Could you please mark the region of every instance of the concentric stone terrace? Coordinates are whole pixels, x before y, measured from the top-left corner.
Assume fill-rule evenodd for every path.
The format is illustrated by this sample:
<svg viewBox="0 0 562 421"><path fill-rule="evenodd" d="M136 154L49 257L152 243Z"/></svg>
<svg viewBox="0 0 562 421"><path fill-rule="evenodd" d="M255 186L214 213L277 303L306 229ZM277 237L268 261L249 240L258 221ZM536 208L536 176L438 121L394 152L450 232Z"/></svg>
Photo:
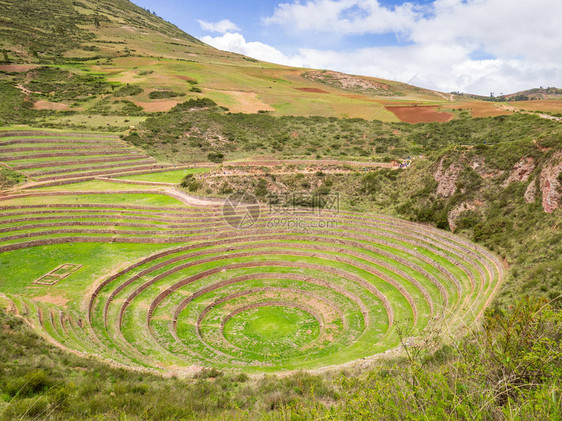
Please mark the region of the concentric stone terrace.
<svg viewBox="0 0 562 421"><path fill-rule="evenodd" d="M250 371L272 371L337 365L383 352L399 345L398 330L410 337L421 336L429 325L438 325L451 332L470 324L482 313L502 278L502 265L496 257L484 249L450 233L384 216L345 212L323 212L319 215L303 209L282 217L264 212L254 225L245 229L234 229L226 222L219 205L197 208L78 204L24 205L10 206L9 201L2 205L0 251L64 242L127 242L170 243L170 248L129 264L104 277L89 291L83 315L17 297L13 299L15 310L25 314L55 340L70 349L99 356L129 366L179 370L195 366L244 369Z"/></svg>
<svg viewBox="0 0 562 421"><path fill-rule="evenodd" d="M178 168L184 168L170 164L158 162L153 158L127 144L116 135L99 133L61 133L49 131L32 130L0 131L0 161L4 166L23 173L33 182L25 187L51 186L62 185L83 181L91 180L97 177L108 177L132 175L163 171Z"/></svg>

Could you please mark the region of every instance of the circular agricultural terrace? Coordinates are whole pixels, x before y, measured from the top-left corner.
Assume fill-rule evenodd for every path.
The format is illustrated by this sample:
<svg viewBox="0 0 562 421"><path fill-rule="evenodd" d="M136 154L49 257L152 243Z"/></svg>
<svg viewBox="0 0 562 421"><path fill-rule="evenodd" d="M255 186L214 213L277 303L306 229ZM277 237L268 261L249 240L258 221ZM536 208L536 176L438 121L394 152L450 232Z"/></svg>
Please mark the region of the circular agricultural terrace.
<svg viewBox="0 0 562 421"><path fill-rule="evenodd" d="M20 206L0 206L9 223L2 231L0 251L67 242L122 242L180 244L135 262L99 280L87 296L84 315L45 307L30 301L15 303L52 338L71 350L97 355L124 365L162 370L196 366L265 371L315 368L342 364L381 353L400 345L399 330L409 337L421 336L426 328L439 326L449 333L476 321L490 301L502 278L502 263L485 249L447 232L385 216L348 212L323 212L319 215L306 210L298 210L285 217L264 213L246 229L233 228L219 206L180 208L101 204L51 204ZM25 221L24 232L13 221Z"/></svg>

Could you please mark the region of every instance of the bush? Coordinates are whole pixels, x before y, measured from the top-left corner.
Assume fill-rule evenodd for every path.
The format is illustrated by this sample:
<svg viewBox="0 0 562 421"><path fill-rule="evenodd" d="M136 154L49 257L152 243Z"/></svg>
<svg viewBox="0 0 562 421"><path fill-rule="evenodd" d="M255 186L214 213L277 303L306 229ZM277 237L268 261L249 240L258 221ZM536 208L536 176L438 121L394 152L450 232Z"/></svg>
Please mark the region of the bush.
<svg viewBox="0 0 562 421"><path fill-rule="evenodd" d="M225 157L223 153L219 152L212 152L207 155L208 160L215 163L219 163L223 162Z"/></svg>
<svg viewBox="0 0 562 421"><path fill-rule="evenodd" d="M158 91L153 91L149 93L149 98L152 99L159 99L172 98L185 96L187 94L168 90L162 90Z"/></svg>
<svg viewBox="0 0 562 421"><path fill-rule="evenodd" d="M193 174L189 174L184 177L184 178L180 184L181 187L186 188L191 192L194 192L198 190L202 187L202 183L196 179L194 175Z"/></svg>
<svg viewBox="0 0 562 421"><path fill-rule="evenodd" d="M200 98L196 99L192 99L188 101L182 103L175 106L171 111L177 112L180 111L188 111L192 109L199 109L213 107L218 106L215 102L210 99L206 98Z"/></svg>
<svg viewBox="0 0 562 421"><path fill-rule="evenodd" d="M117 97L122 97L139 95L140 94L145 91L139 86L137 85L131 85L127 84L127 85L120 88L115 91L113 95Z"/></svg>
<svg viewBox="0 0 562 421"><path fill-rule="evenodd" d="M50 386L51 382L46 372L42 369L38 369L27 373L23 377L11 380L6 386L6 391L9 396L13 397L17 396L22 397L27 397L32 396L45 390Z"/></svg>

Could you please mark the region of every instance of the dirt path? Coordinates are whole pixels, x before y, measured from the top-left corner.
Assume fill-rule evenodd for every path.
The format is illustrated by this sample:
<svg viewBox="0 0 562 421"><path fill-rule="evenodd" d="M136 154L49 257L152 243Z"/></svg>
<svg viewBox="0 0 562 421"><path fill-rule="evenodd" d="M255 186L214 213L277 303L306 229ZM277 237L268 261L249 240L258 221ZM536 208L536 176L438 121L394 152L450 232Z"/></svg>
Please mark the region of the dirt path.
<svg viewBox="0 0 562 421"><path fill-rule="evenodd" d="M218 205L222 205L224 201L220 199L203 199L188 195L184 192L174 188L170 188L163 191L173 197L179 200L183 203L189 206L202 207L214 207Z"/></svg>
<svg viewBox="0 0 562 421"><path fill-rule="evenodd" d="M212 174L204 176L207 178L213 178L253 176L276 175L294 175L295 173L304 174L314 174L318 172L318 170L315 171L309 170L297 171L287 171L265 172L245 172L226 174ZM327 174L349 174L353 172L349 170L322 170L322 173Z"/></svg>
<svg viewBox="0 0 562 421"><path fill-rule="evenodd" d="M377 162L346 161L330 160L306 160L296 159L286 160L264 159L263 160L257 159L251 159L244 161L228 161L221 164L224 166L272 166L295 165L332 165L343 166L347 165L355 167L382 168L396 168L391 163Z"/></svg>

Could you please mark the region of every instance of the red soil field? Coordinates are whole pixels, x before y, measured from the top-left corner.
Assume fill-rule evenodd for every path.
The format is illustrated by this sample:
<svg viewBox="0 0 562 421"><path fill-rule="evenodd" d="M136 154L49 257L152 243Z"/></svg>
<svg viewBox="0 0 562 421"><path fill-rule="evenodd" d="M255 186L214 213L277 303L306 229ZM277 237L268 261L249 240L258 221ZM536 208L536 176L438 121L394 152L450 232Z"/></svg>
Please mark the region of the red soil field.
<svg viewBox="0 0 562 421"><path fill-rule="evenodd" d="M318 88L296 88L297 90L305 92L320 93L328 93L328 92Z"/></svg>
<svg viewBox="0 0 562 421"><path fill-rule="evenodd" d="M447 122L453 119L454 115L446 112L437 111L437 106L387 106L385 108L395 114L401 121L409 123L438 122Z"/></svg>

